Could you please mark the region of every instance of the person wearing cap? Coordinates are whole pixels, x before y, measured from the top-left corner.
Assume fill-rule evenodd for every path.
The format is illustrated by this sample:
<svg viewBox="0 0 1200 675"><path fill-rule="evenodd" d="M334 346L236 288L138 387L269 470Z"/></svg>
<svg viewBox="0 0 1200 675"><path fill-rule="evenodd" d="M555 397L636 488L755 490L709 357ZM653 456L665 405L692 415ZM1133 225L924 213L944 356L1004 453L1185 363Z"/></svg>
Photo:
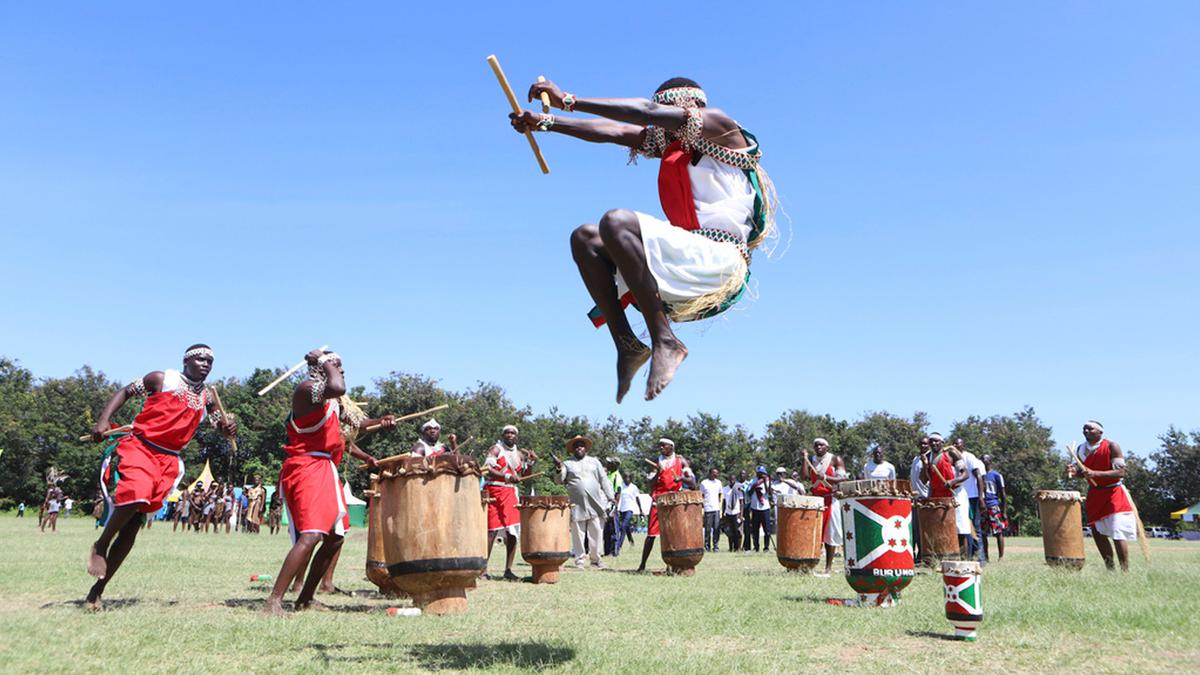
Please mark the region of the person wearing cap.
<svg viewBox="0 0 1200 675"><path fill-rule="evenodd" d="M1008 527L1007 514L1007 493L1003 475L993 468L993 456L985 454L982 459L986 472L984 480L984 504L986 511L984 523L984 528L981 532L985 560L988 556L988 534L996 536L998 559L1002 559L1004 554L1004 536Z"/></svg>
<svg viewBox="0 0 1200 675"><path fill-rule="evenodd" d="M410 455L415 456L435 456L457 450L457 440L455 434L450 434L448 438L450 445L449 451L440 441L441 426L436 419L431 418L422 425L420 436L410 449Z"/></svg>
<svg viewBox="0 0 1200 675"><path fill-rule="evenodd" d="M694 489L696 484L694 475L687 460L676 453L674 441L668 438L661 438L658 443L659 455L657 461L650 461L656 468L646 476L651 485L650 495L652 500L663 494L680 491L686 486ZM647 532L638 571L643 572L655 542L660 533L657 508L652 505L649 514Z"/></svg>
<svg viewBox="0 0 1200 675"><path fill-rule="evenodd" d="M770 479L766 467L759 465L756 470L756 476L750 484L747 494L747 499L750 516L749 533L749 542L744 543L746 548L752 545L755 552L760 551L760 529L762 534L763 551L770 551L771 545L771 516L772 496L770 486Z"/></svg>
<svg viewBox="0 0 1200 675"><path fill-rule="evenodd" d="M614 496L613 505L605 521L604 532L604 556L615 556L615 552L619 547L619 540L624 538L624 533L618 531L619 521L619 513L617 507L619 503L621 494L624 488L624 479L619 469L620 462L618 458L611 456L604 459L603 463L607 473L607 477Z"/></svg>
<svg viewBox="0 0 1200 675"><path fill-rule="evenodd" d="M864 479L883 480L896 480L897 474L895 466L889 462L884 460L884 454L882 446L876 444L871 450L863 472Z"/></svg>
<svg viewBox="0 0 1200 675"><path fill-rule="evenodd" d="M965 489L960 488L968 478L966 464L953 446L945 447L942 435L936 432L929 435L930 453L922 456L921 480L929 485L930 499L941 499L954 498L956 505L956 526L961 551L965 553L971 530L969 507L966 502Z"/></svg>
<svg viewBox="0 0 1200 675"><path fill-rule="evenodd" d="M1120 445L1116 442L1103 438L1104 430L1100 422L1090 419L1082 428L1086 443L1073 449L1074 460L1067 465L1068 477L1083 477L1088 485L1085 507L1087 524L1092 528L1093 538L1108 570L1115 569L1113 557L1114 547L1122 571L1128 571L1128 541L1136 541L1139 529L1136 507L1123 481L1126 470L1126 461Z"/></svg>
<svg viewBox="0 0 1200 675"><path fill-rule="evenodd" d="M585 437L577 435L566 442L566 447L573 458L563 461L555 457L556 471L555 480L565 486L572 505L571 518L572 543L576 568L585 569L585 560L590 557L592 564L599 569L608 569L601 559L603 544L603 523L615 497L603 465L596 458L588 456L593 442Z"/></svg>
<svg viewBox="0 0 1200 675"><path fill-rule="evenodd" d="M708 477L700 482L700 489L703 499L703 526L705 551L715 552L719 550L719 525L721 510L722 483L717 469L713 466L708 473Z"/></svg>
<svg viewBox="0 0 1200 675"><path fill-rule="evenodd" d="M814 456L811 460L806 449L803 455L803 462L811 484L811 495L823 497L826 507L823 515L823 540L826 556L825 571L817 576L827 577L831 575L832 561L838 547L842 545L842 531L838 500L833 497L839 483L847 479L842 459L831 452L828 441L823 438L816 438L813 443Z"/></svg>
<svg viewBox="0 0 1200 675"><path fill-rule="evenodd" d="M99 609L105 588L132 548L146 515L157 512L182 479L184 468L180 453L207 418L229 439L236 435L236 421L221 416L205 382L213 364L213 350L205 344L194 344L184 351L181 370L153 371L116 391L99 414L91 435L94 442L105 440L111 428L110 418L131 399L145 398L128 434L123 434L106 448L100 470L100 485L107 508L102 517L104 528L88 555L87 572L97 580L88 593L86 602L90 609Z"/></svg>
<svg viewBox="0 0 1200 675"><path fill-rule="evenodd" d="M485 461L486 474L484 488L490 500L487 506L488 552L489 561L497 537L503 534L506 548L506 557L504 579L510 581L519 579L512 570L518 539L520 535L520 515L518 509L518 486L523 476L529 473L533 463L526 461L528 456L517 447L519 432L516 426L509 424L502 429L501 439L492 446Z"/></svg>

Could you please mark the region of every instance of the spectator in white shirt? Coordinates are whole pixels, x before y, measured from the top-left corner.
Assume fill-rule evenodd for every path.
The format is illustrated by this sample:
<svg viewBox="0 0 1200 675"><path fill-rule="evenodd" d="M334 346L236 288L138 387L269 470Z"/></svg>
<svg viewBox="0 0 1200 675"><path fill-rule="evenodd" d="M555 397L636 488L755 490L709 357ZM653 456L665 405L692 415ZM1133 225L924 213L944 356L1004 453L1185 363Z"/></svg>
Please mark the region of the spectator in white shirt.
<svg viewBox="0 0 1200 675"><path fill-rule="evenodd" d="M920 438L919 451L912 461L910 471L910 483L911 489L917 499L927 499L929 495L929 486L921 480L922 462L922 457L930 453L930 442L928 436ZM920 536L919 521L915 507L912 518L914 559L920 560Z"/></svg>
<svg viewBox="0 0 1200 675"><path fill-rule="evenodd" d="M982 514L985 510L982 506L982 499L985 494L984 479L986 472L984 465L975 455L965 449L965 440L958 436L955 440L955 447L962 457L967 471L967 479L956 492L956 496L960 499L966 498L969 518L973 525L973 532L968 536L967 558L977 557L981 563L986 563L979 534L982 526Z"/></svg>
<svg viewBox="0 0 1200 675"><path fill-rule="evenodd" d="M897 473L894 465L888 462L883 459L883 450L881 446L877 445L872 448L870 453L870 457L864 469L864 479L889 480L896 480Z"/></svg>
<svg viewBox="0 0 1200 675"><path fill-rule="evenodd" d="M744 499L744 489L741 483L737 481L732 473L728 476L728 484L723 490L722 495L724 504L723 508L722 525L727 537L729 551L734 552L741 550L742 538L741 534L742 526L742 514Z"/></svg>
<svg viewBox="0 0 1200 675"><path fill-rule="evenodd" d="M619 556L623 541L627 538L631 546L635 543L632 534L634 513L639 511L638 497L641 493L637 485L631 480L625 483L619 495L617 521L618 536L614 537L613 556Z"/></svg>
<svg viewBox="0 0 1200 675"><path fill-rule="evenodd" d="M703 499L703 515L704 543L706 551L714 552L719 549L719 523L721 511L722 483L719 477L719 471L715 468L710 468L707 479L700 481L700 489Z"/></svg>

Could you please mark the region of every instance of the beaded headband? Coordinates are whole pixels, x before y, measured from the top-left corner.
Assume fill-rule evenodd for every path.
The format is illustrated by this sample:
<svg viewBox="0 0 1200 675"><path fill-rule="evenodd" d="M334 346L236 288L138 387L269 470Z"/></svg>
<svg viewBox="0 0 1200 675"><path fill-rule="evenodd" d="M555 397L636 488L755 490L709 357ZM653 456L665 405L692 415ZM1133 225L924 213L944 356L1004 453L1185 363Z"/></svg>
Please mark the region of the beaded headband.
<svg viewBox="0 0 1200 675"><path fill-rule="evenodd" d="M705 93L702 89L695 87L676 87L654 93L653 101L658 104L681 105L693 102L707 104L707 98Z"/></svg>
<svg viewBox="0 0 1200 675"><path fill-rule="evenodd" d="M1099 431L1103 432L1104 429L1102 424L1095 420L1090 420L1086 423L1096 427Z"/></svg>
<svg viewBox="0 0 1200 675"><path fill-rule="evenodd" d="M510 431L514 433L519 433L518 428L514 425L509 425L503 426L502 433Z"/></svg>
<svg viewBox="0 0 1200 675"><path fill-rule="evenodd" d="M211 358L213 357L213 352L210 348L204 347L199 347L186 351L183 357L185 360L197 356L207 356Z"/></svg>

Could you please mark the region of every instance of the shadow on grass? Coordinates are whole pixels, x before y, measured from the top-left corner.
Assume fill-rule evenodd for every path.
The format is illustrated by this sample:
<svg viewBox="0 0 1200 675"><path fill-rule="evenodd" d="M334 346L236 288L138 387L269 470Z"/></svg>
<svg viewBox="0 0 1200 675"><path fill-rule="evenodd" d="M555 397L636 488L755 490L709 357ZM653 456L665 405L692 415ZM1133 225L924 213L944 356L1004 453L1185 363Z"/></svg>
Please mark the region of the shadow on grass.
<svg viewBox="0 0 1200 675"><path fill-rule="evenodd" d="M106 599L102 602L104 611L111 610L123 609L143 604L143 601L139 598L121 598L112 600ZM51 602L41 605L39 609L50 609L71 607L76 608L84 608L86 604L86 599L71 600ZM171 600L169 601L156 601L149 604L168 607L178 605L178 601Z"/></svg>
<svg viewBox="0 0 1200 675"><path fill-rule="evenodd" d="M782 599L786 601L810 604L830 606L836 606L836 603L831 603L830 600L845 602L850 599L844 598L833 598L823 595L818 596L783 596Z"/></svg>
<svg viewBox="0 0 1200 675"><path fill-rule="evenodd" d="M527 642L521 643L504 642L487 644L478 643L472 644L417 645L410 648L409 653L418 663L421 668L432 670L450 669L455 670L482 669L500 666L510 666L520 668L544 668L562 665L575 659L575 651L571 648L554 646L540 642Z"/></svg>
<svg viewBox="0 0 1200 675"><path fill-rule="evenodd" d="M942 640L944 641L959 642L960 640L954 636L942 633L938 633L929 631L919 631L909 630L904 633L909 636Z"/></svg>
<svg viewBox="0 0 1200 675"><path fill-rule="evenodd" d="M327 611L333 613L352 613L385 612L387 608L377 605L358 604L354 605L324 604L324 610L307 610L316 613L323 613ZM264 609L266 597L258 597L256 598L233 598L224 600L221 604L231 608L258 611ZM295 612L294 602L284 602L284 608L289 612Z"/></svg>
<svg viewBox="0 0 1200 675"><path fill-rule="evenodd" d="M383 660L394 656L395 645L390 643L339 644L335 645L319 644L315 643L307 646L315 651L325 667L329 667L336 664L353 663L359 663ZM369 652L362 655L351 655L343 652L350 649Z"/></svg>

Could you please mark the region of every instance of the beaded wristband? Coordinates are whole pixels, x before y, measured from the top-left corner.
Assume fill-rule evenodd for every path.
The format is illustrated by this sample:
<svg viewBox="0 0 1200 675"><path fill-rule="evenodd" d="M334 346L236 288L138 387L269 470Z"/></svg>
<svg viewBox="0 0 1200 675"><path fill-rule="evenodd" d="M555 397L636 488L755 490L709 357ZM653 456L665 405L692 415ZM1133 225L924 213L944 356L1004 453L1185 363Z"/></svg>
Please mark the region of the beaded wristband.
<svg viewBox="0 0 1200 675"><path fill-rule="evenodd" d="M536 126L538 131L545 132L549 131L551 127L553 127L555 123L555 117L551 114L542 114L541 117Z"/></svg>
<svg viewBox="0 0 1200 675"><path fill-rule="evenodd" d="M568 93L564 93L562 101L562 109L567 112L573 112L577 101L575 95Z"/></svg>

